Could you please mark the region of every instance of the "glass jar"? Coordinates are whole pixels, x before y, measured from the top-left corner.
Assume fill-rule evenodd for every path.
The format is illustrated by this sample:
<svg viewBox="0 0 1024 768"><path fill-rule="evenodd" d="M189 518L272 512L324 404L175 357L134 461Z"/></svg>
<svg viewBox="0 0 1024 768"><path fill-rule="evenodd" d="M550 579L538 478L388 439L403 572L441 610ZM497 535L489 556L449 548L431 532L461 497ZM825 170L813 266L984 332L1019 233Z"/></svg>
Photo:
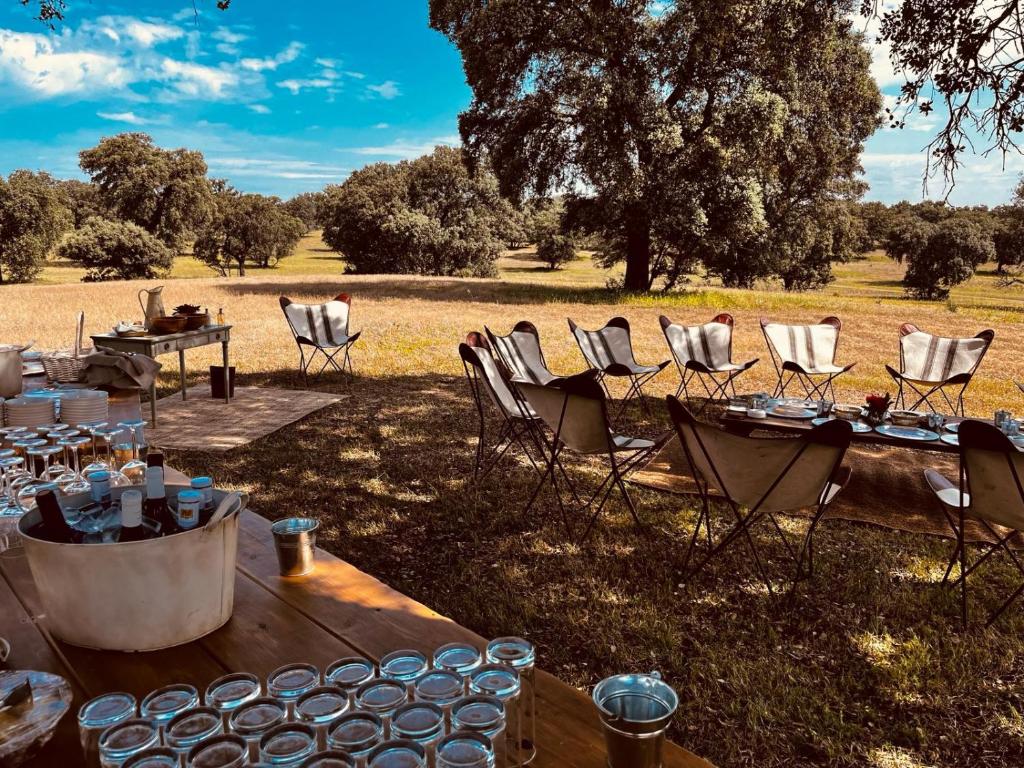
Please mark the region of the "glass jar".
<svg viewBox="0 0 1024 768"><path fill-rule="evenodd" d="M488 663L508 665L518 673L521 684L521 691L518 701L519 710L517 720L521 733L517 757L519 765L526 765L536 757L536 714L535 669L536 652L535 647L530 641L517 637L504 637L492 640L487 646L486 655Z"/></svg>
<svg viewBox="0 0 1024 768"><path fill-rule="evenodd" d="M232 673L221 677L213 681L207 688L204 695L204 704L221 712L225 728L229 728L229 720L231 712L246 703L260 697L262 692L260 680L255 675L248 673Z"/></svg>
<svg viewBox="0 0 1024 768"><path fill-rule="evenodd" d="M263 735L272 728L287 721L287 712L285 704L273 698L267 697L259 697L240 706L232 712L229 718L229 726L231 731L244 739L247 746L250 760L254 762L259 759L259 743Z"/></svg>
<svg viewBox="0 0 1024 768"><path fill-rule="evenodd" d="M182 766L181 757L169 747L154 747L136 755L126 761L121 768L178 768Z"/></svg>
<svg viewBox="0 0 1024 768"><path fill-rule="evenodd" d="M452 704L464 694L464 680L460 675L454 672L443 670L431 670L420 676L414 683L414 700L433 703L440 707L447 715Z"/></svg>
<svg viewBox="0 0 1024 768"><path fill-rule="evenodd" d="M367 764L369 768L425 768L427 764L425 751L421 745L408 740L389 740L377 746L371 751Z"/></svg>
<svg viewBox="0 0 1024 768"><path fill-rule="evenodd" d="M268 696L278 699L286 705L289 719L294 716L294 705L298 697L321 684L319 669L311 664L299 663L284 665L268 675L267 686Z"/></svg>
<svg viewBox="0 0 1024 768"><path fill-rule="evenodd" d="M188 754L186 762L186 768L243 768L248 762L248 747L244 738L234 734L228 735L222 734L205 740L196 745Z"/></svg>
<svg viewBox="0 0 1024 768"><path fill-rule="evenodd" d="M159 745L160 735L158 727L148 719L132 718L107 728L100 736L98 748L99 756L99 765L103 768L120 768L126 760L140 753Z"/></svg>
<svg viewBox="0 0 1024 768"><path fill-rule="evenodd" d="M313 755L301 764L300 768L356 768L357 764L355 758L343 751L337 750L326 750Z"/></svg>
<svg viewBox="0 0 1024 768"><path fill-rule="evenodd" d="M390 723L392 715L397 708L408 700L406 684L398 681L386 679L377 679L364 684L356 691L356 708L378 715L384 724L386 737L390 732Z"/></svg>
<svg viewBox="0 0 1024 768"><path fill-rule="evenodd" d="M505 742L505 707L499 698L486 695L472 695L460 699L452 706L451 717L451 731L470 731L484 736L490 740L497 768L507 768L507 752Z"/></svg>
<svg viewBox="0 0 1024 768"><path fill-rule="evenodd" d="M518 700L521 690L521 684L517 670L501 664L485 664L472 673L469 683L471 694L492 696L500 700L505 708L506 725L505 732L505 743L506 761L509 767L522 765L519 746L522 742L521 719L518 704Z"/></svg>
<svg viewBox="0 0 1024 768"><path fill-rule="evenodd" d="M429 665L425 655L415 650L398 650L385 655L380 661L380 677L404 682L411 691L413 681L429 669Z"/></svg>
<svg viewBox="0 0 1024 768"><path fill-rule="evenodd" d="M107 728L137 716L137 703L135 697L128 693L117 692L99 696L83 704L78 713L78 723L81 744L87 765L96 765L99 760L98 744L100 736Z"/></svg>
<svg viewBox="0 0 1024 768"><path fill-rule="evenodd" d="M444 738L438 746L436 762L436 768L492 768L495 764L495 758L489 740L480 734L466 731L457 731Z"/></svg>
<svg viewBox="0 0 1024 768"><path fill-rule="evenodd" d="M330 664L325 670L324 679L325 684L339 687L349 695L350 708L355 706L355 692L361 685L375 678L376 674L376 668L373 662L363 657L345 657Z"/></svg>
<svg viewBox="0 0 1024 768"><path fill-rule="evenodd" d="M340 688L332 686L319 686L300 696L295 705L295 719L314 728L319 749L326 749L327 733L331 725L340 717L348 711L349 701L347 694Z"/></svg>
<svg viewBox="0 0 1024 768"><path fill-rule="evenodd" d="M433 657L433 665L435 669L441 669L457 673L467 682L470 673L482 664L482 656L479 650L469 643L453 642L442 646L435 650Z"/></svg>
<svg viewBox="0 0 1024 768"><path fill-rule="evenodd" d="M198 526L203 502L203 497L200 491L188 489L179 492L177 496L177 507L175 516L178 526L184 530L190 530Z"/></svg>
<svg viewBox="0 0 1024 768"><path fill-rule="evenodd" d="M172 684L156 690L147 695L143 700L140 706L140 717L153 721L159 727L161 735L166 724L179 713L199 705L199 695L196 687L186 684Z"/></svg>
<svg viewBox="0 0 1024 768"><path fill-rule="evenodd" d="M212 478L205 476L193 477L190 483L190 488L201 493L202 498L201 511L204 517L212 516L215 509L213 486Z"/></svg>
<svg viewBox="0 0 1024 768"><path fill-rule="evenodd" d="M384 724L380 717L369 712L353 711L344 715L334 722L328 730L327 744L329 749L343 751L355 758L357 765L361 768L366 765L366 760L370 751L384 739Z"/></svg>
<svg viewBox="0 0 1024 768"><path fill-rule="evenodd" d="M398 708L394 713L391 726L391 738L397 740L408 740L422 745L429 762L432 762L436 746L445 733L445 713L437 704L422 702L414 702Z"/></svg>
<svg viewBox="0 0 1024 768"><path fill-rule="evenodd" d="M260 742L259 756L261 761L273 766L297 766L317 751L316 733L311 726L301 723L283 723L265 733Z"/></svg>
<svg viewBox="0 0 1024 768"><path fill-rule="evenodd" d="M201 741L220 734L224 733L223 718L219 711L211 707L198 707L180 713L167 723L164 733L164 744L178 754L182 763L192 748Z"/></svg>

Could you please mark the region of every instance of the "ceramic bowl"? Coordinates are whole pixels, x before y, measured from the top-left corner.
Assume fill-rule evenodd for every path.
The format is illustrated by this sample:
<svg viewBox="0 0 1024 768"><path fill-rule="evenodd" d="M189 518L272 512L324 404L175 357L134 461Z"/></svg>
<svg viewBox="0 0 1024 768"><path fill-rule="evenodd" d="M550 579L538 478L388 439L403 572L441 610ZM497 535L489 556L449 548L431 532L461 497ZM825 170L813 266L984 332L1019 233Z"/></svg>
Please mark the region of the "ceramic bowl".
<svg viewBox="0 0 1024 768"><path fill-rule="evenodd" d="M859 405L843 404L835 404L833 409L834 415L838 418L850 421L856 421L862 416L862 409Z"/></svg>
<svg viewBox="0 0 1024 768"><path fill-rule="evenodd" d="M893 424L897 426L902 426L909 427L918 425L921 418L921 414L914 411L894 410L889 412L890 419Z"/></svg>

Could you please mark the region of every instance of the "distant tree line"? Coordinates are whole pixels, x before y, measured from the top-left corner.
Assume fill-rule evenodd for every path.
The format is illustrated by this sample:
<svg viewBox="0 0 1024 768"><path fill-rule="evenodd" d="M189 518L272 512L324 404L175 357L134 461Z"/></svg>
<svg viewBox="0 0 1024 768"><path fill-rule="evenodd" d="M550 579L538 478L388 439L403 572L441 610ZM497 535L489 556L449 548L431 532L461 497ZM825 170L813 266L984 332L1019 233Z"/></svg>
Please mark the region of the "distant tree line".
<svg viewBox="0 0 1024 768"><path fill-rule="evenodd" d="M98 145L80 152L80 166L90 181L53 179L49 174L20 170L0 179L0 282L29 282L37 276L50 254L86 267L85 281L160 277L172 267L174 256L186 252L191 242L195 257L221 274L244 273L246 265L270 267L293 252L302 235L317 225L318 195L302 195L285 203L274 197L240 194L225 182L209 178L207 165L200 152L184 149L167 150L156 146L146 133L125 133L100 140Z"/></svg>

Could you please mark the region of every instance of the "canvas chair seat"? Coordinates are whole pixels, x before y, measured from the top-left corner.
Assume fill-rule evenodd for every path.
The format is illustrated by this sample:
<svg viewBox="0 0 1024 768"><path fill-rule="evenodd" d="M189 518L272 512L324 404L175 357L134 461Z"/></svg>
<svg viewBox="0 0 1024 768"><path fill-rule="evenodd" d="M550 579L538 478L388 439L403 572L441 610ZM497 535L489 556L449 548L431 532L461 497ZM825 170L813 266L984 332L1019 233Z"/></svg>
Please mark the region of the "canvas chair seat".
<svg viewBox="0 0 1024 768"><path fill-rule="evenodd" d="M484 327L492 350L504 366L508 377L513 381L540 384L548 384L560 378L548 369L539 340L539 333L534 325L527 321L519 321L507 336L497 336L488 327Z"/></svg>
<svg viewBox="0 0 1024 768"><path fill-rule="evenodd" d="M784 397L787 386L795 380L800 384L806 397L813 399L823 399L828 396L835 401L834 379L852 368L854 364L838 365L835 361L842 321L835 317L827 317L817 324L809 325L790 325L761 320L762 331L778 375L778 380L774 394Z"/></svg>
<svg viewBox="0 0 1024 768"><path fill-rule="evenodd" d="M630 437L623 435L612 435L613 446L615 451L625 451L648 450L654 447L655 441L647 439Z"/></svg>
<svg viewBox="0 0 1024 768"><path fill-rule="evenodd" d="M321 304L301 304L283 296L278 299L300 353L299 365L305 382L308 383L308 369L315 359L318 351L323 355L325 361L317 373L321 373L329 366L338 371L352 373L350 351L354 343L359 339L361 332L350 333L349 326L351 299L347 294L340 294L333 299ZM313 351L307 359L304 347L313 347ZM340 365L335 358L339 353L343 356Z"/></svg>
<svg viewBox="0 0 1024 768"><path fill-rule="evenodd" d="M807 374L814 375L828 375L839 374L845 371L846 367L828 363L824 363L813 366L802 365L795 362L790 361L783 364L788 369L799 370Z"/></svg>

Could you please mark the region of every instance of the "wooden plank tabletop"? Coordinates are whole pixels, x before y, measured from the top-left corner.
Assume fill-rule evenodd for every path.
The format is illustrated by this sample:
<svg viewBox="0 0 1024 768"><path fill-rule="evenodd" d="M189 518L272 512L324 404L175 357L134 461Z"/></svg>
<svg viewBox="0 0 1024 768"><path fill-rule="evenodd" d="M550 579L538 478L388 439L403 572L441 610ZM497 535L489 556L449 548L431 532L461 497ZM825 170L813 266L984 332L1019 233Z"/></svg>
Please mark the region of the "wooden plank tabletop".
<svg viewBox="0 0 1024 768"><path fill-rule="evenodd" d="M72 682L76 699L53 741L39 758L39 764L76 768L83 765L74 716L83 700L107 692L124 689L140 699L152 689L176 682L188 682L203 690L210 681L229 671L248 671L263 677L280 665L301 660L323 667L345 655L363 655L377 661L388 651L411 647L429 654L441 644L462 639L482 648L486 640L324 551L317 550L317 568L306 577L280 578L268 520L248 511L243 514L239 540L234 614L226 626L198 641L162 651L133 654L93 651L67 645L50 636L25 558L6 553L0 559L0 633L12 643L11 669L41 669L63 675ZM538 719L538 768L603 768L606 761L600 725L589 697L539 669L537 675ZM711 768L710 764L675 744L668 743L664 763L667 768Z"/></svg>

